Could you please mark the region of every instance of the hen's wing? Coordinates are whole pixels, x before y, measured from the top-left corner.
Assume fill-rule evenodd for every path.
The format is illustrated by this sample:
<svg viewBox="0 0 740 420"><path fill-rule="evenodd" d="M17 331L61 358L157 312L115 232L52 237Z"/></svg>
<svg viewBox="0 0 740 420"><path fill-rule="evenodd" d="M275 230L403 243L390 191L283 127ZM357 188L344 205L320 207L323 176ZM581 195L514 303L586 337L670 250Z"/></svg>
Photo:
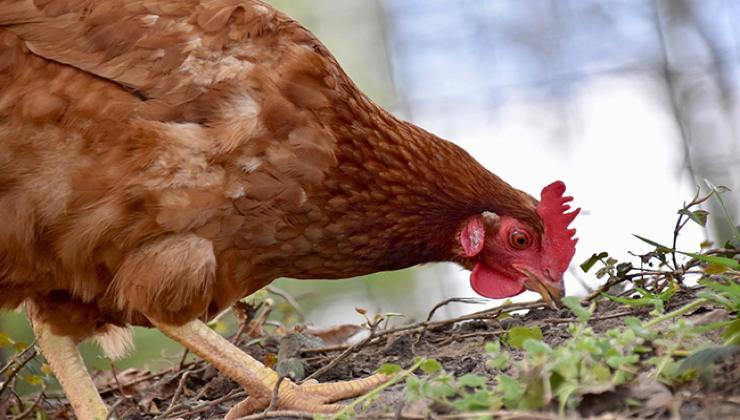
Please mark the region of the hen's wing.
<svg viewBox="0 0 740 420"><path fill-rule="evenodd" d="M221 0L205 2L198 0L131 1L115 0L102 2L57 0L42 2L17 0L5 1L0 12L0 24L20 36L31 51L44 58L73 66L86 72L117 83L143 96L173 105L185 103L225 82L245 81L257 66L274 69L273 79L278 79L290 60L285 57L293 45L323 49L307 31L282 14L256 0Z"/></svg>
<svg viewBox="0 0 740 420"><path fill-rule="evenodd" d="M239 297L244 288L228 282L213 286L213 276L234 277L256 248L279 247L277 226L311 221L313 216L284 221L290 213L307 215L306 197L321 187L325 173L335 165L335 138L317 115L337 113L331 106L346 80L333 59L306 30L259 1L139 1L0 0L0 216L16 223L0 226L0 259L17 262L11 267L0 267L0 286L32 295L24 288L43 260L65 277L53 285L39 285L33 298L66 285L69 295L104 306L113 304L100 296L111 286L117 308L137 312L249 389L250 398L232 414L268 405L277 375L216 335L197 319L213 299L219 305ZM279 398L279 407L332 412L340 407L324 403L354 395L385 380L382 375L347 384L297 386L284 381ZM86 375L70 340L65 340L65 357L54 357L52 366L80 417L106 412ZM37 332L48 349L57 341L54 333L66 324L42 313L47 307L38 304ZM222 255L235 248L245 251L232 260ZM101 268L106 265L115 275L113 284ZM32 232L44 232L43 247L34 242L40 237ZM37 256L38 249L53 250L51 255ZM221 264L215 273L214 254Z"/></svg>
<svg viewBox="0 0 740 420"><path fill-rule="evenodd" d="M5 174L14 174L14 185L73 179L75 199L45 195L35 199L49 216L41 228L57 233L52 241L68 267L85 265L81 260L115 236L124 244L134 244L153 235L151 229L182 232L197 229L219 249L234 246L234 229L240 228L262 244L277 243L274 237L280 217L303 206L308 195L320 188L326 172L335 165L335 138L315 116L330 111L343 83L349 83L331 56L304 28L258 0L195 1L191 0L135 1L0 0L0 54L0 130L4 130L0 149L8 160L0 162ZM19 171L21 155L12 150L34 148L27 130L38 133L41 127L50 133L44 147L56 152L31 166L48 168L47 173ZM142 207L151 213L149 219L109 221L90 210L104 207L106 216ZM223 207L225 199L244 219L216 217L211 209ZM62 139L74 132L84 139L74 152ZM248 240L240 242L247 250L254 244ZM272 216L270 224L259 218Z"/></svg>

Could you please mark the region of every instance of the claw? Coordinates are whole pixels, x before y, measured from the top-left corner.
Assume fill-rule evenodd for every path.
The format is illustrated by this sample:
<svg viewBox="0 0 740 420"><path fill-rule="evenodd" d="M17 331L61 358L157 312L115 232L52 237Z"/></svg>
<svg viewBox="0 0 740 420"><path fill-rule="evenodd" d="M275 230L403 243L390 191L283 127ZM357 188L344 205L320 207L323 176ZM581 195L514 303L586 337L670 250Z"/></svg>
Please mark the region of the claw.
<svg viewBox="0 0 740 420"><path fill-rule="evenodd" d="M207 360L223 373L237 382L249 393L249 397L232 407L225 418L229 420L237 419L267 408L270 404L274 388L279 379L277 373L262 364L213 331L201 321L195 320L180 326L171 325L151 320L154 325L167 335L183 344L194 353ZM377 374L366 378L342 382L320 384L315 381L308 381L304 384L298 385L286 379L280 383L278 394L277 409L321 413L332 413L343 409L342 405L330 403L361 395L388 380L386 375Z"/></svg>
<svg viewBox="0 0 740 420"><path fill-rule="evenodd" d="M282 410L293 410L316 413L333 413L341 410L344 406L330 403L361 395L390 379L387 375L377 374L370 377L348 381L328 383L319 383L315 381L298 385L286 380L281 384L278 396L278 403L276 408ZM226 420L235 420L266 408L270 401L250 397L232 407L225 417Z"/></svg>
<svg viewBox="0 0 740 420"><path fill-rule="evenodd" d="M371 376L364 378L341 382L304 384L300 387L302 391L332 398L327 401L337 401L358 396L382 384L390 379L388 375L376 374Z"/></svg>

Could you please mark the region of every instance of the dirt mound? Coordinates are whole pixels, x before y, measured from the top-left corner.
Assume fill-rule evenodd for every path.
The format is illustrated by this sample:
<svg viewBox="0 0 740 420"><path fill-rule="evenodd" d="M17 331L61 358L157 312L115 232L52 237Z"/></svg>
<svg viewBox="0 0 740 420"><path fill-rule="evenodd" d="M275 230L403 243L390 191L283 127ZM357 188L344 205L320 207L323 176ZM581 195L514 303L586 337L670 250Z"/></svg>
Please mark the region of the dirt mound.
<svg viewBox="0 0 740 420"><path fill-rule="evenodd" d="M266 336L251 340L239 339L242 348L257 359L274 365L280 352L281 358L297 361L305 373L323 382L360 378L372 374L382 365L388 363L409 367L420 357L437 360L445 372L456 378L465 376L486 378L492 384L502 372L512 374L512 368L500 369L491 366L485 342L506 338L515 327L538 328L542 334L541 341L554 350L571 338L578 319L569 309L554 310L539 302L508 305L449 320L421 322L391 329L378 329L355 345L327 345L315 336L294 333L280 336ZM595 389L582 395L576 407L569 407L563 412L568 418L587 417L611 418L632 417L668 418L679 414L682 418L740 418L740 358L737 353L723 359L715 367L710 381L689 380L671 387L637 371L634 379L618 386ZM162 418L221 419L230 407L246 395L238 385L201 360L165 372L151 373L140 370L129 370L99 377L101 393L118 419L158 419ZM557 418L558 405L554 398L535 413L500 410L489 410L481 414L451 412L450 406L435 402L433 398L410 400L406 383L401 380L378 394L367 408L356 412L360 418L478 418L484 413L493 418ZM601 298L586 323L596 337L614 329L623 329L625 317L651 320L651 307L632 307ZM683 319L697 324L722 322L735 317L732 313L707 303L680 314ZM696 301L700 288L682 288L666 302L664 311L669 313ZM312 418L310 413L266 412L251 418ZM719 333L714 329L691 339L695 342L720 343ZM526 359L525 350L512 346L504 346L512 362ZM71 417L67 407L46 402L56 418ZM324 333L324 338L331 338L332 330Z"/></svg>

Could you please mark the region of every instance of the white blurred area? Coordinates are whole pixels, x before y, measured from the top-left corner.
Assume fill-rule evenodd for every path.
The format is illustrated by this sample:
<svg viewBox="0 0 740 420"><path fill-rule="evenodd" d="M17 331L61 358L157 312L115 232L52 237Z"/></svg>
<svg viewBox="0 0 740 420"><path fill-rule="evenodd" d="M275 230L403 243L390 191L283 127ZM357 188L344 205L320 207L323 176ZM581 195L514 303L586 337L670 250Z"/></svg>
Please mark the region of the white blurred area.
<svg viewBox="0 0 740 420"><path fill-rule="evenodd" d="M740 29L734 24L740 16L740 5L732 1L659 1L513 0L457 1L425 0L349 1L309 0L300 2L274 1L275 5L309 27L327 45L351 77L371 98L400 116L465 148L489 169L516 187L538 196L541 188L555 180L563 180L583 213L575 221L580 243L566 280L567 294L581 295L602 283L590 273L584 274L577 266L595 252L606 251L620 260L631 258L626 251L647 252L652 248L633 237L632 233L670 244L678 208L693 195L704 177L735 190L726 196L737 222L740 185L740 148L737 135ZM309 303L308 322L319 325L361 321L352 315L355 305L379 312L401 312L414 319L424 318L435 303L453 296L475 296L468 283L468 273L448 264L436 264L390 275L381 273L367 280L328 282L280 281L300 301ZM690 222L680 236L678 248L696 252L701 241L721 235L721 226L710 223L708 232ZM453 304L438 312L437 318L480 310L482 306ZM528 292L515 300L532 300L538 297Z"/></svg>

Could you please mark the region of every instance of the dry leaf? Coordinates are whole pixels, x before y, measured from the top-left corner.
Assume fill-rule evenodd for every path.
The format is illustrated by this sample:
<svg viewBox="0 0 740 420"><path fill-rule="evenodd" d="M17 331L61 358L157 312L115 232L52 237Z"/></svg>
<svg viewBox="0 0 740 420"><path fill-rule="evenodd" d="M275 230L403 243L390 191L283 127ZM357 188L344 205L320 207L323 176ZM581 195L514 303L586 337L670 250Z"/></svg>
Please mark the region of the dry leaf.
<svg viewBox="0 0 740 420"><path fill-rule="evenodd" d="M346 324L325 328L305 327L302 333L305 335L309 335L317 337L323 340L328 345L341 345L346 344L348 340L364 329L358 325Z"/></svg>

